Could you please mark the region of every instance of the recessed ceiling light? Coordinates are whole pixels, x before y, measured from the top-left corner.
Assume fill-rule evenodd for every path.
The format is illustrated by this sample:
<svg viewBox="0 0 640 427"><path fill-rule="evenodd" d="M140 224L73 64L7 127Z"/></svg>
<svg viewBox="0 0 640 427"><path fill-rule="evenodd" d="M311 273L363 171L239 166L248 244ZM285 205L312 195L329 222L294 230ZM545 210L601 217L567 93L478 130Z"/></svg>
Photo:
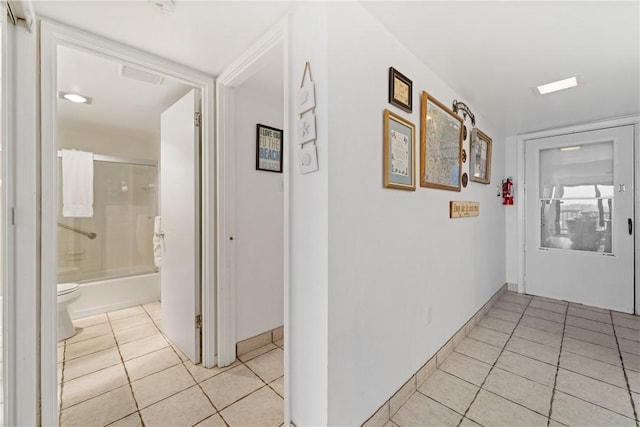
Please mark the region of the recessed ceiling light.
<svg viewBox="0 0 640 427"><path fill-rule="evenodd" d="M560 151L572 151L581 149L581 146L570 146L568 147L564 147L560 148Z"/></svg>
<svg viewBox="0 0 640 427"><path fill-rule="evenodd" d="M538 92L542 95L566 89L577 86L577 81L576 77L573 77L561 80L538 86L537 85Z"/></svg>
<svg viewBox="0 0 640 427"><path fill-rule="evenodd" d="M92 99L88 97L81 95L77 93L69 92L59 92L58 97L75 103L80 103L91 104Z"/></svg>

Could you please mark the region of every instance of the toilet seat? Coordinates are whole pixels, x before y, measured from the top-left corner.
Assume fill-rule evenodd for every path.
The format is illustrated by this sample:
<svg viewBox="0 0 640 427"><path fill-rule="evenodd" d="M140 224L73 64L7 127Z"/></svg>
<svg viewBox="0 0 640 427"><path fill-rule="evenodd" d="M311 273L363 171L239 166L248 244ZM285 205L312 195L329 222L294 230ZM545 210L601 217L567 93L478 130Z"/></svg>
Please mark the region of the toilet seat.
<svg viewBox="0 0 640 427"><path fill-rule="evenodd" d="M58 284L57 289L57 296L60 296L68 294L73 292L79 289L79 285L76 283L66 283L62 284Z"/></svg>

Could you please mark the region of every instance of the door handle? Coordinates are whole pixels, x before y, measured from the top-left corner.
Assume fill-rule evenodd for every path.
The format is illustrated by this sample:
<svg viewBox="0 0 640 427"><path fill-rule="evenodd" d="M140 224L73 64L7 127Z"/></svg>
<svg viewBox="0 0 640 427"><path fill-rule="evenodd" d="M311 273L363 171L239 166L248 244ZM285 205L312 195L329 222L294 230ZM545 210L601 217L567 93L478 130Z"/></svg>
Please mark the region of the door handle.
<svg viewBox="0 0 640 427"><path fill-rule="evenodd" d="M629 235L632 235L633 230L633 226L632 219L630 218L628 218L628 229Z"/></svg>

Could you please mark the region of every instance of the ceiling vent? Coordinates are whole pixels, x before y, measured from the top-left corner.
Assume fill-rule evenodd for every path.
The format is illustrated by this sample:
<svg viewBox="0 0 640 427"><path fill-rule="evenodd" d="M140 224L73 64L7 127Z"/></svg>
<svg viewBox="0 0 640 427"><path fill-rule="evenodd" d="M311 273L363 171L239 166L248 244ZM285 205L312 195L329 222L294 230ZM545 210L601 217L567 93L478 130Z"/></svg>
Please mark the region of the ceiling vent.
<svg viewBox="0 0 640 427"><path fill-rule="evenodd" d="M160 85L164 82L164 77L160 75L151 72L145 71L122 64L118 64L118 72L120 76L143 82L149 83L155 85Z"/></svg>

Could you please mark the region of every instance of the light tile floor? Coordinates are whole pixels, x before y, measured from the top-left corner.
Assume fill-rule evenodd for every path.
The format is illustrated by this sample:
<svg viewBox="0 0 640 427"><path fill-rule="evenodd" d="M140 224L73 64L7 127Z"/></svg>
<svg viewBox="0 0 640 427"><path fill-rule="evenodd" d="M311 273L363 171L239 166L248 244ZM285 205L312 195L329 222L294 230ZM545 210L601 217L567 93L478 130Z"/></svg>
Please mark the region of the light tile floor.
<svg viewBox="0 0 640 427"><path fill-rule="evenodd" d="M434 372L390 419L389 426L479 426L638 426L638 412L640 408L640 317L556 300L507 292Z"/></svg>
<svg viewBox="0 0 640 427"><path fill-rule="evenodd" d="M77 334L58 345L58 364L60 416L61 426L224 426L280 426L283 421L283 342L271 344L245 355L229 367L208 369L192 363L161 334L160 303L153 303L76 320Z"/></svg>

